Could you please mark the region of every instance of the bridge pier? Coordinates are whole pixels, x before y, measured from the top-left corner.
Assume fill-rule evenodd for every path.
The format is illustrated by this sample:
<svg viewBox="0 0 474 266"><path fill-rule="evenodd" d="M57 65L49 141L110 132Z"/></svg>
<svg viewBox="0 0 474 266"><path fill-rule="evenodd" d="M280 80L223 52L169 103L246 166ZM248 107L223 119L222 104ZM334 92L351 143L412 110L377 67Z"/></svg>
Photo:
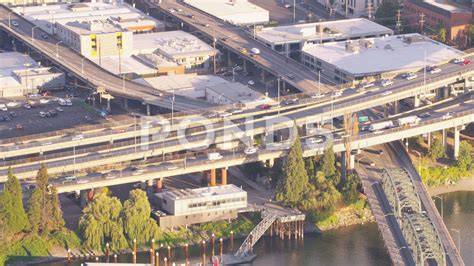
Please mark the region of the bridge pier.
<svg viewBox="0 0 474 266"><path fill-rule="evenodd" d="M444 129L442 131L442 142L444 149L445 153L447 150L447 131L448 130Z"/></svg>
<svg viewBox="0 0 474 266"><path fill-rule="evenodd" d="M390 106L389 104L385 104L383 105L384 113L384 118L388 118L390 114Z"/></svg>
<svg viewBox="0 0 474 266"><path fill-rule="evenodd" d="M163 182L162 178L158 178L156 181L156 185L155 188L156 192L161 192L163 184Z"/></svg>
<svg viewBox="0 0 474 266"><path fill-rule="evenodd" d="M415 95L414 98L414 108L415 108L419 107L420 103L420 99L419 95Z"/></svg>
<svg viewBox="0 0 474 266"><path fill-rule="evenodd" d="M263 69L261 69L261 82L264 83L265 83L265 70Z"/></svg>
<svg viewBox="0 0 474 266"><path fill-rule="evenodd" d="M464 129L466 127L462 126L456 126L458 127L454 127L454 141L453 154L453 158L456 159L457 159L459 155L460 137L460 131Z"/></svg>
<svg viewBox="0 0 474 266"><path fill-rule="evenodd" d="M111 110L111 106L110 99L107 99L107 111L110 112Z"/></svg>
<svg viewBox="0 0 474 266"><path fill-rule="evenodd" d="M400 107L401 103L400 100L398 100L393 103L394 105L394 113L395 115L399 113L400 113Z"/></svg>
<svg viewBox="0 0 474 266"><path fill-rule="evenodd" d="M428 132L427 135L427 143L428 147L431 147L431 132Z"/></svg>
<svg viewBox="0 0 474 266"><path fill-rule="evenodd" d="M146 104L146 115L149 116L150 116L150 112L151 114L150 109L150 104Z"/></svg>
<svg viewBox="0 0 474 266"><path fill-rule="evenodd" d="M88 190L81 190L80 193L80 207L83 208L87 205L87 203L93 200L94 194L94 190L92 189Z"/></svg>
<svg viewBox="0 0 474 266"><path fill-rule="evenodd" d="M128 110L128 99L127 98L123 98L123 103L125 111L126 110Z"/></svg>
<svg viewBox="0 0 474 266"><path fill-rule="evenodd" d="M243 68L244 72L247 72L247 62L244 58L243 60Z"/></svg>
<svg viewBox="0 0 474 266"><path fill-rule="evenodd" d="M350 170L354 170L355 166L355 155L351 153L349 161L349 168Z"/></svg>
<svg viewBox="0 0 474 266"><path fill-rule="evenodd" d="M211 169L210 172L210 177L209 186L212 187L216 186L216 169Z"/></svg>
<svg viewBox="0 0 474 266"><path fill-rule="evenodd" d="M268 159L266 162L268 168L272 168L274 165L274 159L272 158L273 159Z"/></svg>
<svg viewBox="0 0 474 266"><path fill-rule="evenodd" d="M227 185L227 172L228 168L226 167L222 168L221 169L221 185Z"/></svg>

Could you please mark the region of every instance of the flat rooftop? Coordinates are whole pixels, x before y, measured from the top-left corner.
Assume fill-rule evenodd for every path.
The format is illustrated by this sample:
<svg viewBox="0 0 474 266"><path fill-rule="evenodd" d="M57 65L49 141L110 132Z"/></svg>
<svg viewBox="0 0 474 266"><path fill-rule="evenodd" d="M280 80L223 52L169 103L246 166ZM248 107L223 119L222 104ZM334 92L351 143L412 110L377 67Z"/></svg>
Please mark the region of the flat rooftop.
<svg viewBox="0 0 474 266"><path fill-rule="evenodd" d="M253 23L254 20L258 23L264 23L269 21L269 12L266 10L256 5L245 0L236 0L232 1L226 0L184 0L184 2L194 7L223 20L227 20L239 24L246 24ZM263 19L267 21L263 21Z"/></svg>
<svg viewBox="0 0 474 266"><path fill-rule="evenodd" d="M134 54L151 53L156 51L169 57L182 56L193 56L205 54L214 54L214 48L203 41L191 34L179 30L177 31L155 32L151 33L135 34L133 37Z"/></svg>
<svg viewBox="0 0 474 266"><path fill-rule="evenodd" d="M367 74L397 71L405 69L423 68L425 64L425 51L426 53L426 65L434 65L454 59L465 55L463 52L423 36L415 33L403 35L372 38L364 39L373 43L372 48L366 48L357 41L352 41L352 45L359 49L357 53L346 49L346 41L332 42L327 43L306 45L303 49L305 53L331 64L338 68L353 74L355 76ZM414 40L411 44L405 41L410 38Z"/></svg>
<svg viewBox="0 0 474 266"><path fill-rule="evenodd" d="M466 12L473 12L467 7L452 1L440 0L416 0L415 3L424 3L428 5L431 5L449 12L451 13Z"/></svg>
<svg viewBox="0 0 474 266"><path fill-rule="evenodd" d="M152 67L148 66L141 62L133 56L121 56L121 58L118 56L105 56L101 58L101 60L97 57L89 58L98 65L100 61L100 66L110 72L117 75L122 74L137 73L135 74L141 75L152 74L156 73L156 69ZM121 66L118 65L121 63Z"/></svg>
<svg viewBox="0 0 474 266"><path fill-rule="evenodd" d="M211 187L207 187L192 189L182 189L170 190L156 194L167 198L175 201L179 200L188 199L203 198L212 196L223 195L229 195L237 193L245 192L244 190L232 184L227 185Z"/></svg>
<svg viewBox="0 0 474 266"><path fill-rule="evenodd" d="M186 90L191 89L200 90L210 86L214 86L228 81L220 77L211 75L181 74L183 75L173 75L153 77L135 80L136 82L151 86L159 90L164 91L175 91L178 95L180 90Z"/></svg>
<svg viewBox="0 0 474 266"><path fill-rule="evenodd" d="M386 34L393 35L393 31L386 27L366 19L362 18L356 18L354 19L350 19L331 21L312 23L298 24L294 25L264 28L259 32L257 32L257 37L272 43L282 43L294 41L315 40L321 39L326 40L328 39L349 38L356 36L365 36L384 35Z"/></svg>
<svg viewBox="0 0 474 266"><path fill-rule="evenodd" d="M38 63L33 59L27 55L17 52L7 52L3 53L0 53L0 76L3 77L11 76L13 71L18 70L23 70L28 67L29 68L35 68L39 67Z"/></svg>
<svg viewBox="0 0 474 266"><path fill-rule="evenodd" d="M68 23L75 22L101 21L106 20L120 27L124 30L142 27L146 25L155 25L155 27L160 28L164 26L163 22L157 20L152 17L147 15L127 4L116 3L112 4L97 2L90 2L86 3L62 4L34 6L20 7L13 8L17 13L24 14L25 18L40 26L48 32L52 31L52 24L57 23L64 25Z"/></svg>

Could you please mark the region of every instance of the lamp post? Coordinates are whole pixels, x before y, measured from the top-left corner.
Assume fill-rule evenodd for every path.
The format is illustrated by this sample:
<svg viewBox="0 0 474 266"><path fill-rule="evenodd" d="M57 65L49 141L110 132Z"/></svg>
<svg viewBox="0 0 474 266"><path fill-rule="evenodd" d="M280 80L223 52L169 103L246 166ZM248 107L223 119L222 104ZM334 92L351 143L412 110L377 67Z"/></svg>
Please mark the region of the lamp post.
<svg viewBox="0 0 474 266"><path fill-rule="evenodd" d="M278 109L278 114L280 114L280 103L281 105L280 98L280 76L278 76L277 81L278 95L277 93Z"/></svg>
<svg viewBox="0 0 474 266"><path fill-rule="evenodd" d="M26 63L23 65L25 68L25 90L28 92L28 69L31 65L30 63ZM27 94L29 93L25 93L25 95L29 95Z"/></svg>
<svg viewBox="0 0 474 266"><path fill-rule="evenodd" d="M444 209L443 198L439 196L433 196L433 198L437 198L440 199L441 203L441 215L443 221L444 219Z"/></svg>
<svg viewBox="0 0 474 266"><path fill-rule="evenodd" d="M318 72L318 95L321 95L321 72L323 72L323 70L319 69Z"/></svg>
<svg viewBox="0 0 474 266"><path fill-rule="evenodd" d="M232 68L232 82L235 82L235 69L236 69L240 66L236 66Z"/></svg>
<svg viewBox="0 0 474 266"><path fill-rule="evenodd" d="M171 103L171 112L172 110L171 117L171 125L173 125L174 121L173 122L174 118L174 110L175 94L173 89L172 94L172 98L170 99Z"/></svg>
<svg viewBox="0 0 474 266"><path fill-rule="evenodd" d="M35 39L34 38L34 32L35 28L38 28L40 26L34 26L35 27L32 27L31 37L32 39L33 44Z"/></svg>
<svg viewBox="0 0 474 266"><path fill-rule="evenodd" d="M59 56L59 52L58 54L59 50L59 44L63 42L62 41L58 41L56 44L56 58L60 57Z"/></svg>
<svg viewBox="0 0 474 266"><path fill-rule="evenodd" d="M461 243L460 238L461 230L459 229L449 229L455 232L457 232L458 236L458 245L459 253L461 253Z"/></svg>

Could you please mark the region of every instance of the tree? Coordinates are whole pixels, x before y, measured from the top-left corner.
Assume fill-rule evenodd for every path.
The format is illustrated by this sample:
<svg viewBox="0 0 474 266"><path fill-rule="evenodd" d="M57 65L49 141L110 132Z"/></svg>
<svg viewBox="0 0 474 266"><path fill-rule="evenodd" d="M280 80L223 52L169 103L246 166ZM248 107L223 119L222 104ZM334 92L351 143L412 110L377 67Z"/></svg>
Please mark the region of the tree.
<svg viewBox="0 0 474 266"><path fill-rule="evenodd" d="M437 28L437 39L442 42L446 42L446 29L443 24L439 24Z"/></svg>
<svg viewBox="0 0 474 266"><path fill-rule="evenodd" d="M344 128L345 135L346 135L343 140L344 140L344 144L346 151L344 154L346 161L345 169L341 169L341 171L344 171L344 176L345 174L346 169L349 169L349 165L350 159L352 152L352 144L353 138L357 136L359 132L359 127L357 114L353 114L348 113L343 116Z"/></svg>
<svg viewBox="0 0 474 266"><path fill-rule="evenodd" d="M315 174L314 159L311 157L309 157L304 159L305 163L305 167L307 175L308 175L309 179L314 178Z"/></svg>
<svg viewBox="0 0 474 266"><path fill-rule="evenodd" d="M22 189L20 184L17 178L13 174L11 168L9 168L8 173L7 181L5 184L4 190L0 199L0 215L3 219L5 233L14 234L18 233L28 228L29 224L23 205L22 194Z"/></svg>
<svg viewBox="0 0 474 266"><path fill-rule="evenodd" d="M302 204L305 209L310 209L314 208L321 211L325 211L329 212L333 211L336 206L341 200L341 195L332 182L325 177L323 171L317 171L314 185L310 186L307 195L303 201Z"/></svg>
<svg viewBox="0 0 474 266"><path fill-rule="evenodd" d="M300 144L299 134L296 134L296 138L284 162L283 161L282 175L278 182L276 196L277 201L287 204L293 207L297 206L303 198L306 192L308 185L308 176L305 169L305 164L302 155L301 142Z"/></svg>
<svg viewBox="0 0 474 266"><path fill-rule="evenodd" d="M383 0L381 5L378 8L375 14L375 20L379 23L386 26L391 26L395 25L395 21L397 14L397 10L401 9L400 8L399 2L395 0Z"/></svg>
<svg viewBox="0 0 474 266"><path fill-rule="evenodd" d="M473 148L468 141L461 141L459 145L460 145L459 150L459 154L457 159L456 164L460 169L465 171L471 169L473 162L472 152Z"/></svg>
<svg viewBox="0 0 474 266"><path fill-rule="evenodd" d="M325 149L321 165L321 172L322 170L324 176L329 179L333 182L334 186L338 185L340 181L340 177L335 165L335 155L333 149L332 143L330 143L328 147Z"/></svg>
<svg viewBox="0 0 474 266"><path fill-rule="evenodd" d="M124 204L122 213L124 228L124 232L126 236L130 241L136 239L138 245L148 243L152 239L158 239L160 236L160 232L156 222L150 217L151 209L146 193L143 190L135 189L129 192L130 197Z"/></svg>
<svg viewBox="0 0 474 266"><path fill-rule="evenodd" d="M443 143L442 142L439 138L435 138L432 142L432 144L430 150L430 155L433 160L436 160L440 158L444 158L446 156Z"/></svg>
<svg viewBox="0 0 474 266"><path fill-rule="evenodd" d="M472 44L472 42L474 39L474 24L470 24L469 28L468 29L468 35L469 43Z"/></svg>
<svg viewBox="0 0 474 266"><path fill-rule="evenodd" d="M45 165L42 165L38 171L36 179L36 187L30 196L28 203L28 217L31 227L32 233L41 233L46 234L61 230L64 226L64 222L56 189L48 184L49 177Z"/></svg>
<svg viewBox="0 0 474 266"><path fill-rule="evenodd" d="M344 200L347 204L353 203L357 201L359 197L359 194L360 180L358 176L354 174L352 174L347 176L344 182L344 185L342 189L342 192Z"/></svg>
<svg viewBox="0 0 474 266"><path fill-rule="evenodd" d="M84 247L93 250L102 250L107 242L112 250L118 251L127 247L127 242L123 232L123 221L121 216L122 210L122 205L116 197L111 197L104 193L99 193L94 196L93 201L83 209L83 214L79 221L79 227L83 240Z"/></svg>

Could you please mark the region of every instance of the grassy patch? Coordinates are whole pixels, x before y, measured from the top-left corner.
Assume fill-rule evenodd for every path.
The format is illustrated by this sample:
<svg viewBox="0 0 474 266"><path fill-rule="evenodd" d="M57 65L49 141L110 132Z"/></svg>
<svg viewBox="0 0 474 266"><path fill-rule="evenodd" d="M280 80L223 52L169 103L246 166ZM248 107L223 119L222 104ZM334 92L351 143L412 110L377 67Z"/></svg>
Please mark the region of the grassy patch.
<svg viewBox="0 0 474 266"><path fill-rule="evenodd" d="M18 261L27 261L33 259L33 257L42 256L47 256L49 255L48 251L52 246L48 241L39 236L35 235L30 235L16 241L11 242L7 244L5 242L0 251L0 265L4 265L8 263L12 263Z"/></svg>
<svg viewBox="0 0 474 266"><path fill-rule="evenodd" d="M75 232L71 231L70 231L65 230L52 234L50 237L49 243L53 246L58 246L63 247L67 249L76 248L80 248L81 244L81 241L79 237Z"/></svg>
<svg viewBox="0 0 474 266"><path fill-rule="evenodd" d="M423 166L425 167L421 167L421 171L420 173L423 183L429 186L433 186L446 185L460 180L463 178L472 174L472 171L468 171L461 169L457 166L441 167L438 166L432 167Z"/></svg>

